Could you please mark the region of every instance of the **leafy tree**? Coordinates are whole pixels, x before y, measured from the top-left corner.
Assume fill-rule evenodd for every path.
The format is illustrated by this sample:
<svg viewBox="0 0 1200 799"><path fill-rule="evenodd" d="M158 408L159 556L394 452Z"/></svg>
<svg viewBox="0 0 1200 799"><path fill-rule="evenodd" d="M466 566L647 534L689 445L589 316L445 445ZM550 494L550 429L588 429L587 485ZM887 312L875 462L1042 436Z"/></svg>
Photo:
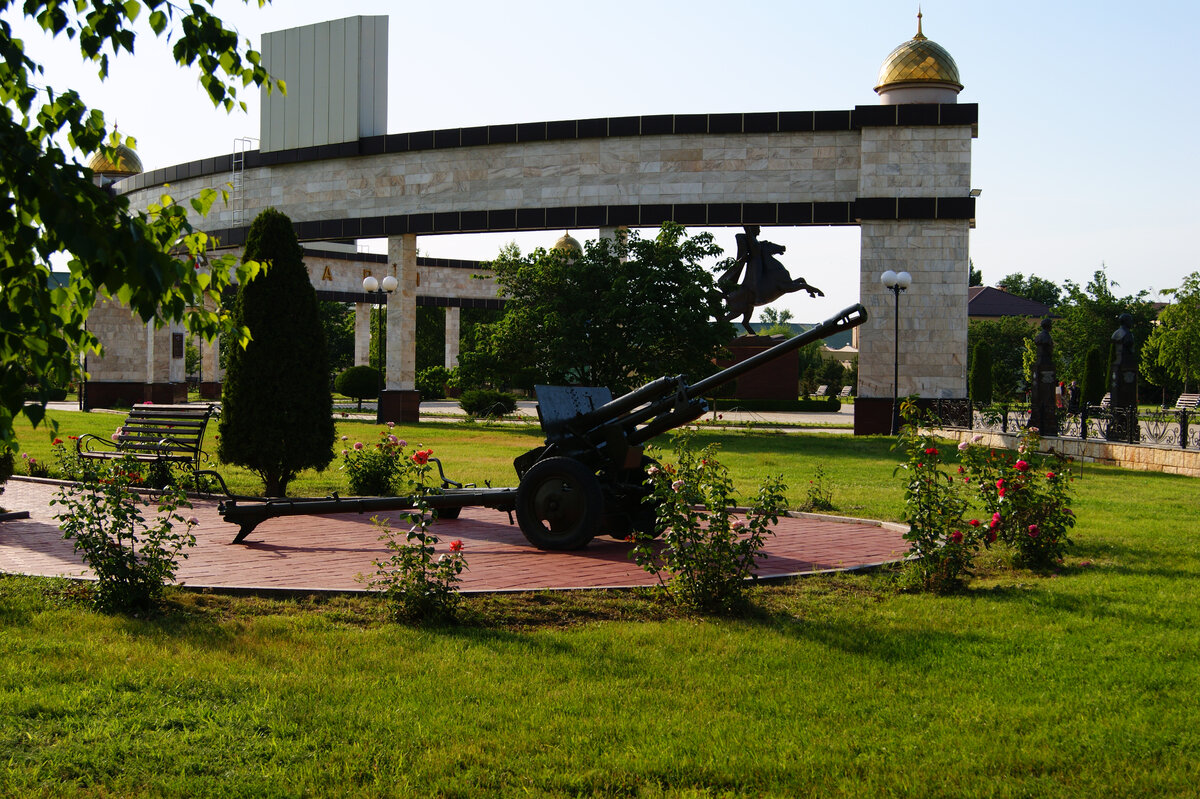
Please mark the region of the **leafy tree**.
<svg viewBox="0 0 1200 799"><path fill-rule="evenodd" d="M339 374L354 364L354 314L353 305L334 301L320 301L318 306L320 318L326 341L331 374Z"/></svg>
<svg viewBox="0 0 1200 799"><path fill-rule="evenodd" d="M440 307L422 306L416 309L416 368L417 372L434 367L445 367L445 309Z"/></svg>
<svg viewBox="0 0 1200 799"><path fill-rule="evenodd" d="M998 319L971 320L968 327L968 352L977 357L981 343L990 352L991 364L992 399L999 401L1008 401L1022 396L1026 385L1023 359L1026 343L1035 333L1035 328L1026 317L1002 317Z"/></svg>
<svg viewBox="0 0 1200 799"><path fill-rule="evenodd" d="M654 239L642 239L635 231L624 241L603 240L588 242L581 254L539 248L526 257L510 246L490 265L507 300L503 319L491 327L491 353L501 363L528 370L545 382L602 385L619 392L665 374L707 375L713 371L712 360L733 335L731 324L711 321L722 305L713 276L700 261L721 254L709 233L688 237L682 226L666 222Z"/></svg>
<svg viewBox="0 0 1200 799"><path fill-rule="evenodd" d="M197 346L189 342L185 347L185 375L190 376L200 375L202 361L201 352Z"/></svg>
<svg viewBox="0 0 1200 799"><path fill-rule="evenodd" d="M1133 319L1132 331L1135 343L1139 348L1150 336L1155 316L1152 304L1146 299L1148 292L1144 290L1135 295L1119 297L1112 291L1118 285L1110 281L1103 268L1094 273L1092 280L1083 288L1068 279L1064 284L1065 298L1056 309L1059 319L1055 322L1053 336L1061 380L1082 379L1083 362L1087 352L1095 345L1107 351L1112 333L1117 329L1120 314L1129 312Z"/></svg>
<svg viewBox="0 0 1200 799"><path fill-rule="evenodd" d="M315 292L303 264L303 253L287 216L273 209L264 210L254 221L247 237L244 257L271 264L262 277L239 288L234 308L235 323L246 326L253 338L245 347L232 350L223 389L219 455L224 462L244 465L263 479L267 496L284 496L289 482L304 468L324 469L332 459L334 432L327 352Z"/></svg>
<svg viewBox="0 0 1200 799"><path fill-rule="evenodd" d="M762 309L760 313L759 322L765 326L759 331L759 335L767 336L782 335L790 338L795 336L789 324L793 318L792 312L788 309L778 309L767 307Z"/></svg>
<svg viewBox="0 0 1200 799"><path fill-rule="evenodd" d="M378 370L370 366L361 365L349 367L339 374L335 381L335 390L342 395L356 399L358 403L358 410L362 409L362 399L378 398L382 384L382 376Z"/></svg>
<svg viewBox="0 0 1200 799"><path fill-rule="evenodd" d="M220 308L221 291L230 285L233 259L210 262L210 268L195 269L195 263L214 243L188 223L187 211L166 195L146 211L131 210L127 200L95 185L92 172L75 160L98 152L119 163L118 144L135 147L134 138L121 139L98 110L88 108L75 90L45 85L43 65L31 59L5 19L0 17L0 441L15 445L14 417L23 412L35 426L43 420L48 388L67 384L74 376L79 352L100 352L98 339L84 328L87 315L100 298L116 298L146 322L184 321L191 330L210 338L232 326L231 316ZM28 0L19 6L0 0L0 14L33 18L48 36L64 35L78 43L81 58L96 64L99 78L107 79L109 59L134 50L134 20L148 10L148 26L156 36L170 38L174 63L198 69L200 83L213 103L229 111L244 106L236 93L246 86L272 85L256 51L250 50L200 2L183 6L155 0L129 0L125 2ZM71 275L67 285L50 284L50 259L65 255ZM192 211L204 214L219 195L210 189L190 201ZM251 261L236 268L238 282L249 281L259 268ZM26 405L23 395L27 382L39 386L42 401Z"/></svg>
<svg viewBox="0 0 1200 799"><path fill-rule="evenodd" d="M1034 275L1026 278L1019 272L1007 276L997 283L997 287L1001 288L1009 293L1042 303L1052 308L1058 304L1061 296L1061 290L1057 284Z"/></svg>
<svg viewBox="0 0 1200 799"><path fill-rule="evenodd" d="M969 287L982 286L983 284L982 272L973 265L973 260L969 260L969 280L968 285Z"/></svg>
<svg viewBox="0 0 1200 799"><path fill-rule="evenodd" d="M1180 287L1162 292L1171 296L1173 301L1160 312L1158 321L1143 349L1142 372L1149 378L1154 366L1163 367L1166 375L1181 382L1184 393L1188 393L1200 378L1200 272L1194 272L1185 277Z"/></svg>

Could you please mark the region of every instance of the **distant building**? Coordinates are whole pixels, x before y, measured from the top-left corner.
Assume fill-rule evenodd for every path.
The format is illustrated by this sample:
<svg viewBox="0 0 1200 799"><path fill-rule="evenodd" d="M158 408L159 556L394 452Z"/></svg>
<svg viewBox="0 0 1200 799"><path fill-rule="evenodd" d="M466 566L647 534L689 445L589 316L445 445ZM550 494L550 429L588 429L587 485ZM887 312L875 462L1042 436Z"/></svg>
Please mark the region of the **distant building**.
<svg viewBox="0 0 1200 799"><path fill-rule="evenodd" d="M1008 316L1027 317L1033 325L1042 318L1052 314L1051 308L1043 303L1013 294L998 288L985 286L976 286L968 288L968 320L996 319Z"/></svg>

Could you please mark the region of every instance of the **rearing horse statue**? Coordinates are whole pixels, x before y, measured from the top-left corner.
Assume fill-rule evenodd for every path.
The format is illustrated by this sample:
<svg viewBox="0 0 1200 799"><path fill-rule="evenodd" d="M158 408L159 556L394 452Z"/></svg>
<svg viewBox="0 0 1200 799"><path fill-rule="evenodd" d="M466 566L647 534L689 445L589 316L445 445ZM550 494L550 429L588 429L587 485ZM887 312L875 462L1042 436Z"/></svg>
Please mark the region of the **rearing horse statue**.
<svg viewBox="0 0 1200 799"><path fill-rule="evenodd" d="M725 298L726 314L722 320L730 321L738 316L744 316L741 323L751 336L756 334L749 324L753 312L756 307L768 304L788 293L805 289L811 297L824 296L821 290L811 285L802 277L793 279L785 268L774 256L785 251L786 247L767 241L757 241L761 230L757 225L744 226L745 233L736 235L737 256L734 262L716 281ZM745 273L739 286L738 279L744 269Z"/></svg>

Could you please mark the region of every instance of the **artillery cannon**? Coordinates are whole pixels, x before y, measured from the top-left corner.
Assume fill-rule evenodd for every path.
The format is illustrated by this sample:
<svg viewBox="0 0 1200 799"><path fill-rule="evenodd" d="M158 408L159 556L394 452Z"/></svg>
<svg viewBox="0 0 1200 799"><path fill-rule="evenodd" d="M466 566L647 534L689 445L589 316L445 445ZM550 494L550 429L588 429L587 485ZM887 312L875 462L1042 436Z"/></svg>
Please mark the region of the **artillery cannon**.
<svg viewBox="0 0 1200 799"><path fill-rule="evenodd" d="M582 548L602 531L622 539L635 530L652 532L655 509L644 501L649 493L645 472L654 462L644 454L643 444L661 434L694 421L708 411L705 395L746 373L810 343L862 324L868 316L859 303L807 331L690 385L683 376L661 377L614 400L608 388L588 387L535 386L539 418L546 442L514 459L519 484L514 488L477 488L446 479L437 462L442 489L423 498L443 518L455 518L463 506L482 506L513 512L525 538L542 550L572 550ZM321 498L267 499L233 496L218 507L224 520L241 525L234 543L240 543L260 522L277 516L412 509L418 497L343 498L336 496Z"/></svg>

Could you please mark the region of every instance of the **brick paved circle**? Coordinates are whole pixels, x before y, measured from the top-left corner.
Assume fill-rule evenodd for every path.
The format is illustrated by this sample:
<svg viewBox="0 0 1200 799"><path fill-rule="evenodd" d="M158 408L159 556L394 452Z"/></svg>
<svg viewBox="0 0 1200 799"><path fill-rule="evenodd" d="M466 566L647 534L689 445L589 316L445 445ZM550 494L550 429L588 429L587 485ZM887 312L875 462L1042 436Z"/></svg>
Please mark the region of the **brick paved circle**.
<svg viewBox="0 0 1200 799"><path fill-rule="evenodd" d="M387 554L369 517L356 514L286 517L263 522L241 546L230 544L238 529L220 519L216 501L195 499L193 512L200 522L196 529L197 544L179 570L179 580L188 586L231 589L328 590L362 590L354 576L372 571L372 561ZM454 538L462 540L469 567L460 583L463 591L507 591L638 586L656 582L628 557L630 544L599 536L584 550L569 553L545 552L531 547L505 512L466 507L458 520L438 522L434 528L445 548ZM759 576L770 577L859 568L899 560L907 549L900 525L801 514L780 520L764 549L769 557L760 565ZM30 510L31 518L0 523L0 572L44 576L80 576L88 573L58 529L49 503L59 486L15 478L9 482L2 501L8 510ZM378 514L392 519L396 528L398 513Z"/></svg>

